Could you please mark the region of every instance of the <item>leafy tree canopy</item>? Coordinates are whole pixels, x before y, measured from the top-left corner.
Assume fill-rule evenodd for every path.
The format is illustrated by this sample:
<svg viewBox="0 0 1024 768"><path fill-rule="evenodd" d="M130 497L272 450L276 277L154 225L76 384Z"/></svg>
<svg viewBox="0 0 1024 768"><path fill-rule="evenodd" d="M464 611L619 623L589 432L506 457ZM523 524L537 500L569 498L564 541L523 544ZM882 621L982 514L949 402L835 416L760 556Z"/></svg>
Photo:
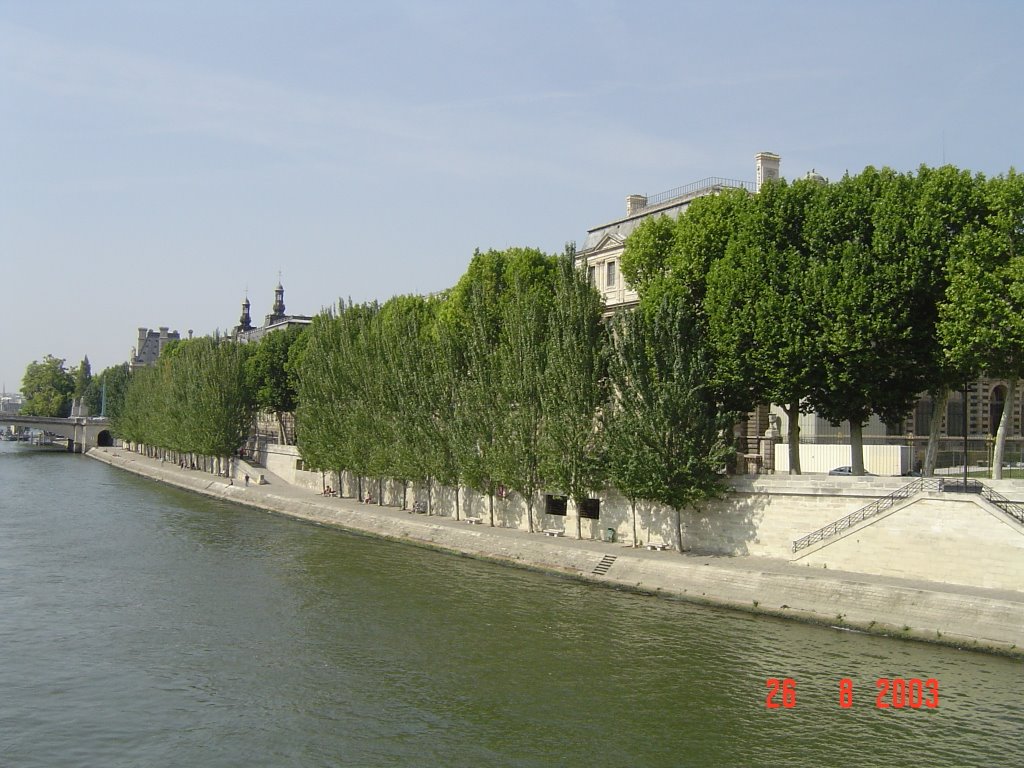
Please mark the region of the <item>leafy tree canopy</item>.
<svg viewBox="0 0 1024 768"><path fill-rule="evenodd" d="M22 414L46 417L66 417L70 414L72 397L75 387L74 377L65 368L65 361L47 354L42 362L34 361L27 366L21 385L23 399Z"/></svg>

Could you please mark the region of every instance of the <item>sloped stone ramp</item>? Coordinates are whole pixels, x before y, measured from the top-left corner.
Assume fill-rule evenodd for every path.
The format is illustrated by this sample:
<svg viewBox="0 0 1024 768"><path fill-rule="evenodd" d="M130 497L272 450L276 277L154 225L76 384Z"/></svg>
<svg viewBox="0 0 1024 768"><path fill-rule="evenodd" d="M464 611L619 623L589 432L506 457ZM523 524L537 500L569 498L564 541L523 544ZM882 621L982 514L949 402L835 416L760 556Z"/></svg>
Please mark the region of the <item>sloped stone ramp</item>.
<svg viewBox="0 0 1024 768"><path fill-rule="evenodd" d="M940 487L913 488L913 493L902 494L864 515L861 510L794 543L793 563L816 567L1009 590L1024 592L1024 523L1014 513L1013 503L999 504L981 492L951 493Z"/></svg>

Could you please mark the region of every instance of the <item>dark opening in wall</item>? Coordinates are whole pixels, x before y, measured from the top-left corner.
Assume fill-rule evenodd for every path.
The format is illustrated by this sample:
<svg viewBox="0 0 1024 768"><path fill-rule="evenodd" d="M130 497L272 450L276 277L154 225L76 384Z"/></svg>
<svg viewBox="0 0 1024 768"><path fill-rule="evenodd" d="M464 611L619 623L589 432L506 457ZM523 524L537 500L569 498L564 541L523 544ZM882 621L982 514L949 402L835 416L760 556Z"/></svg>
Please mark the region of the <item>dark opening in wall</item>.
<svg viewBox="0 0 1024 768"><path fill-rule="evenodd" d="M567 514L567 497L563 496L554 496L549 494L545 496L545 512L550 515L561 515L563 516Z"/></svg>
<svg viewBox="0 0 1024 768"><path fill-rule="evenodd" d="M600 519L600 500L596 498L589 498L582 501L579 514L581 518L592 519Z"/></svg>

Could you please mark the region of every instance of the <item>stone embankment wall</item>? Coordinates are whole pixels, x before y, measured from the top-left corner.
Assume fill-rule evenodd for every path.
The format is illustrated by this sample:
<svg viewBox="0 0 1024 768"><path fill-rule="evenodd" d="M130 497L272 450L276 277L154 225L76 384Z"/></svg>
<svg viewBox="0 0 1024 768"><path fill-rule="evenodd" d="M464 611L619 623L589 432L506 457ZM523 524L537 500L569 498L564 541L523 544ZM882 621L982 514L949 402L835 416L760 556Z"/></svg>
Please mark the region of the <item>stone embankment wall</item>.
<svg viewBox="0 0 1024 768"><path fill-rule="evenodd" d="M909 478L764 475L732 477L726 496L699 509L683 512L684 548L699 554L739 556L750 555L798 561L804 565L989 588L1024 590L1024 526L979 497L937 493L922 495L849 529L846 533L812 549L792 552L793 542L906 485ZM633 521L628 501L613 491L600 494L600 520L581 519L582 538L602 539L611 528L617 541L633 543ZM267 463L269 470L289 483L320 492L325 483L339 489L338 475L300 470L298 450L291 446L274 446ZM637 509L636 542L674 542L674 513L661 506L642 502ZM494 499L495 525L528 531L526 504L513 493L506 499ZM541 495L535 505L535 525L542 529L558 528L575 535L575 518L571 503L566 517L543 514L544 501ZM489 520L488 499L463 489L460 498L460 514ZM454 490L434 487L431 494L432 510L439 515L454 516ZM988 483L1013 501L1024 501L1024 481L1001 481ZM401 483L386 482L383 504L401 506ZM417 500L426 501L426 489L410 485L406 494L407 507ZM353 478L342 477L341 487L347 497L357 497ZM377 482L366 484L377 501Z"/></svg>
<svg viewBox="0 0 1024 768"><path fill-rule="evenodd" d="M110 464L164 482L215 497L298 518L386 538L567 575L597 583L792 618L955 645L1024 654L1024 590L999 590L843 571L763 557L721 557L639 549L605 541L527 534L514 528L467 525L450 517L410 514L395 507L360 504L350 499L326 498L310 490L287 484L271 474L269 485L245 485L205 473L189 471L121 449L94 449L89 455Z"/></svg>

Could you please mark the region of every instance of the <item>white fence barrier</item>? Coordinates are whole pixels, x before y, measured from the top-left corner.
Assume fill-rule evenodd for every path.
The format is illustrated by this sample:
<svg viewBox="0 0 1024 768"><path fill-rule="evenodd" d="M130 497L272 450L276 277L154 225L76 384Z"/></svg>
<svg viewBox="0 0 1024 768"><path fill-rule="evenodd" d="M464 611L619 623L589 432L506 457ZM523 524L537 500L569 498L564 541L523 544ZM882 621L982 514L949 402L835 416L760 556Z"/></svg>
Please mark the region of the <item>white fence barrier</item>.
<svg viewBox="0 0 1024 768"><path fill-rule="evenodd" d="M912 452L910 446L878 445L864 445L864 467L868 473L885 476L900 476L912 470ZM851 465L851 446L847 444L800 444L800 464L802 473L826 473L833 469ZM787 473L789 469L789 447L785 444L776 444L775 449L775 473Z"/></svg>

